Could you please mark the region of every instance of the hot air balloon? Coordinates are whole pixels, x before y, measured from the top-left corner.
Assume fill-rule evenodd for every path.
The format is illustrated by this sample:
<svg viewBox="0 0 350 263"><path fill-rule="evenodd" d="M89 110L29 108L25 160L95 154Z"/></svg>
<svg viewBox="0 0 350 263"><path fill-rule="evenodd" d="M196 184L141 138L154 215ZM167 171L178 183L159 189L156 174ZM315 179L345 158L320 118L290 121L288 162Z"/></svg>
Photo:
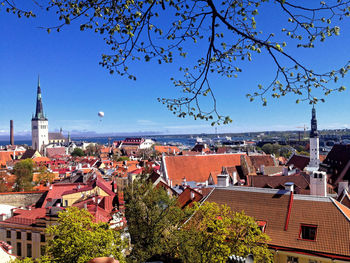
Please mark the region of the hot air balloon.
<svg viewBox="0 0 350 263"><path fill-rule="evenodd" d="M100 117L100 121L101 123L103 116L104 118L104 112L100 111L99 113L98 111L98 117Z"/></svg>

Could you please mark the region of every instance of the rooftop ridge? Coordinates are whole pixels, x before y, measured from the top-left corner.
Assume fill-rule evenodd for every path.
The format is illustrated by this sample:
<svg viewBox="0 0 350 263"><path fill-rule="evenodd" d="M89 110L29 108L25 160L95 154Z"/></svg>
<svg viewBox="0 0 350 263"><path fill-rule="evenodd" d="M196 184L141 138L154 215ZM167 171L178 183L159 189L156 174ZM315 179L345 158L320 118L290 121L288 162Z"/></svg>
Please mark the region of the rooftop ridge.
<svg viewBox="0 0 350 263"><path fill-rule="evenodd" d="M291 192L283 189L276 189L262 188L254 187L234 186L230 186L228 187L215 187L215 189L226 190L236 191L249 192L261 193L268 194L272 194L289 195L290 193ZM294 194L294 200L313 201L327 202L331 202L331 197L327 196L327 197L320 196L306 195L298 194Z"/></svg>
<svg viewBox="0 0 350 263"><path fill-rule="evenodd" d="M333 202L333 204L339 209L337 210L341 210L339 211L344 215L346 219L350 222L350 217L345 213L340 205L344 206L346 209L347 207L343 205L334 199L332 198L329 199Z"/></svg>
<svg viewBox="0 0 350 263"><path fill-rule="evenodd" d="M246 155L246 153L244 152L239 152L237 153L224 153L216 154L218 153L210 154L203 154L199 153L198 155L182 155L168 156L164 156L165 158L170 157L204 157L202 156L206 157L211 156L226 155L224 156L231 155Z"/></svg>

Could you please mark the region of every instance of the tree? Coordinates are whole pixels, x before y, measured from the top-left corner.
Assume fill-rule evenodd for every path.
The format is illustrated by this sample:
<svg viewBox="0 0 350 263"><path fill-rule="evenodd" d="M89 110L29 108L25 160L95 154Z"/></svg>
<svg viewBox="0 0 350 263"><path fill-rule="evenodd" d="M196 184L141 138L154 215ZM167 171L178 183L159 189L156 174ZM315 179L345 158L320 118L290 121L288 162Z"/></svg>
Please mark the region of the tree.
<svg viewBox="0 0 350 263"><path fill-rule="evenodd" d="M76 156L81 157L85 155L83 150L79 148L75 148L71 154L71 156L76 157Z"/></svg>
<svg viewBox="0 0 350 263"><path fill-rule="evenodd" d="M230 208L225 205L219 205L215 203L206 202L200 206L197 206L193 215L180 230L178 236L178 244L177 251L174 251L183 262L226 262L229 256L233 255L245 257L249 254L253 254L256 262L273 262L273 258L271 253L268 249L266 243L269 240L267 235L261 232L256 221L242 212L233 212Z"/></svg>
<svg viewBox="0 0 350 263"><path fill-rule="evenodd" d="M111 51L102 55L100 64L110 72L126 76L131 79L136 79L128 66L136 61L163 63L171 63L179 57L190 57L192 63L186 61L187 67L179 67L184 76L179 79L171 78L173 85L184 92L184 96L175 99L163 98L158 99L179 117L191 116L195 119L212 120L212 125L231 122L230 117L221 115L217 110L214 92L215 88L209 82L214 73L227 78L237 77L243 69L241 61L250 61L257 55L264 54L270 59L276 69L270 83L259 83L256 92L246 95L252 101L257 97L266 106L268 94L275 98L291 94L301 97L295 102L306 101L312 104L324 101L324 97L333 91L342 91L346 88L342 86L329 87L326 83L335 82L346 74L350 67L346 62L340 67L323 72L316 71L305 61L290 51L288 47L312 48L319 42L324 42L327 38L339 35L341 20L350 16L350 1L342 0L316 1L312 2L306 1L295 3L290 0L239 0L235 1L229 0L218 1L208 0L138 0L106 1L82 0L78 1L68 0L51 0L45 7L56 12L62 23L45 29L50 33L53 29L59 31L66 25L79 23L80 30L91 30L103 36ZM284 18L285 23L276 24L281 32L272 32L270 27L263 27L259 22L259 15L265 9L273 9L274 16ZM21 10L10 0L0 0L7 10L19 16L31 17L36 16L30 11ZM201 99L206 96L212 97L212 107L208 109L202 108ZM199 55L190 53L195 47Z"/></svg>
<svg viewBox="0 0 350 263"><path fill-rule="evenodd" d="M16 183L15 190L16 191L28 191L32 190L33 186L32 181L33 183L33 175L34 163L32 159L26 159L18 162L14 165L13 172L16 176L15 185Z"/></svg>
<svg viewBox="0 0 350 263"><path fill-rule="evenodd" d="M98 146L96 144L90 143L86 148L85 153L89 156L98 156L99 152Z"/></svg>
<svg viewBox="0 0 350 263"><path fill-rule="evenodd" d="M124 262L124 258L121 252L124 247L121 238L120 233L114 229L110 229L108 223L95 223L92 216L87 210L74 207L71 207L59 213L58 220L58 224L50 226L47 231L53 238L48 241L46 248L46 254L43 262L56 262L79 263L85 263L93 258L107 256L107 257L111 255L121 262Z"/></svg>
<svg viewBox="0 0 350 263"><path fill-rule="evenodd" d="M7 171L1 171L0 169L0 192L10 192L12 190L11 187L9 187L8 183L10 179L10 177Z"/></svg>
<svg viewBox="0 0 350 263"><path fill-rule="evenodd" d="M162 188L153 188L153 185L145 179L140 178L135 180L128 187L125 192L126 210L126 216L128 223L128 229L131 237L132 249L131 253L128 257L128 262L144 262L156 256L165 256L170 254L169 241L183 220L185 215L178 205L176 199L168 195L166 191Z"/></svg>
<svg viewBox="0 0 350 263"><path fill-rule="evenodd" d="M37 179L35 183L38 184L43 184L52 183L54 181L55 177L55 176L52 172L48 171L48 169L44 166L40 166L38 170L39 175L38 173Z"/></svg>

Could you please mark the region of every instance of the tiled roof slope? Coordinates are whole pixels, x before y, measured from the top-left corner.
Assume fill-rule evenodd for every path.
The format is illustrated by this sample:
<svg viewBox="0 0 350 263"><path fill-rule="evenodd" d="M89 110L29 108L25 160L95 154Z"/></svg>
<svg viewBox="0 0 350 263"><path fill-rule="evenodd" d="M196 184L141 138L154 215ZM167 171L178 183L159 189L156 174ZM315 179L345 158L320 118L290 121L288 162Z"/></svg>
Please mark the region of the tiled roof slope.
<svg viewBox="0 0 350 263"><path fill-rule="evenodd" d="M286 165L287 166L291 166L293 164L295 168L297 168L301 170L305 170L303 169L309 164L310 160L311 159L307 156L300 155L294 154L288 161Z"/></svg>
<svg viewBox="0 0 350 263"><path fill-rule="evenodd" d="M350 178L350 169L348 169L349 166L347 165L350 160L350 145L345 145L337 144L332 147L332 148L323 162L323 164L327 165L329 167L329 171L327 172L331 173L331 180L333 184L337 183L341 180L349 180Z"/></svg>
<svg viewBox="0 0 350 263"><path fill-rule="evenodd" d="M65 155L66 153L66 148L64 147L56 147L52 148L47 148L46 151L48 157L51 158L56 155Z"/></svg>
<svg viewBox="0 0 350 263"><path fill-rule="evenodd" d="M12 160L12 158L11 153L13 156L13 152L4 151L0 151L0 166L6 166L6 164L7 162Z"/></svg>
<svg viewBox="0 0 350 263"><path fill-rule="evenodd" d="M165 167L168 178L172 180L172 185L181 184L185 176L186 181L205 182L208 178L211 172L220 171L224 165L230 167L240 165L240 156L244 154L212 154L210 155L181 156L167 156L163 157L163 165L165 162Z"/></svg>
<svg viewBox="0 0 350 263"><path fill-rule="evenodd" d="M268 166L276 166L275 162L272 156L270 155L252 155L246 157L250 158L252 165L255 169L256 170L260 170L261 166L261 165Z"/></svg>
<svg viewBox="0 0 350 263"><path fill-rule="evenodd" d="M268 188L270 187L276 189L284 186L284 184L288 182L292 182L294 183L296 192L306 194L304 193L309 193L309 190L307 192L306 189L309 189L309 182L307 180L303 175L297 174L299 175L281 176L253 176L249 179L251 180L250 186L255 187L264 188ZM303 190L302 192L297 192L300 191Z"/></svg>
<svg viewBox="0 0 350 263"><path fill-rule="evenodd" d="M228 188L216 188L209 196L207 202L215 202L219 204L226 204L236 211L245 211L246 214L253 217L257 220L267 221L266 233L272 240L268 242L270 246L277 246L316 252L346 256L350 261L350 219L344 215L344 210L347 214L349 210L345 206L341 206L343 213L331 198L327 197L313 197L302 195L294 195L294 200L291 208L288 228L285 232L285 225L289 202L290 194L283 190L262 189L247 187L232 187ZM299 240L299 235L301 224L309 224L317 226L317 230L316 241Z"/></svg>

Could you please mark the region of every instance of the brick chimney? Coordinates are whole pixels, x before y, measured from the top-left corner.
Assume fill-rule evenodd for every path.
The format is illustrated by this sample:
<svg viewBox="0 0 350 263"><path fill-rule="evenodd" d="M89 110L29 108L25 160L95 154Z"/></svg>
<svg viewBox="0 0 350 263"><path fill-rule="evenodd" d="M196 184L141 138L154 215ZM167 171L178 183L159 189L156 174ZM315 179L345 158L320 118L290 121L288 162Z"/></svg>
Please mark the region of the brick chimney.
<svg viewBox="0 0 350 263"><path fill-rule="evenodd" d="M14 133L13 120L10 120L10 145L12 145L13 147L14 143ZM15 156L14 157L15 159Z"/></svg>

